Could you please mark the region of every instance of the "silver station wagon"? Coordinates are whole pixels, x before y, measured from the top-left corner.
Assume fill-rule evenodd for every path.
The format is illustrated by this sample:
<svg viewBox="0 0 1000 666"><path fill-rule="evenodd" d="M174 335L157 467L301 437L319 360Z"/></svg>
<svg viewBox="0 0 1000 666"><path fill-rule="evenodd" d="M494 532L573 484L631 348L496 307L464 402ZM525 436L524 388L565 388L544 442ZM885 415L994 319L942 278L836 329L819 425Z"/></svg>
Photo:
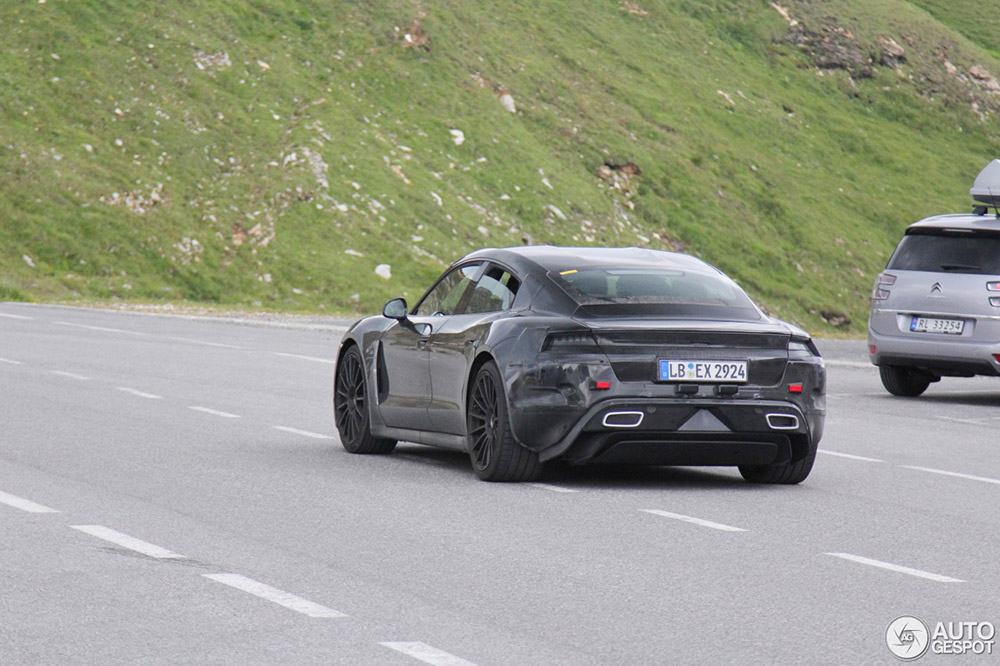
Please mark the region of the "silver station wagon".
<svg viewBox="0 0 1000 666"><path fill-rule="evenodd" d="M993 160L978 176L970 192L977 203L972 214L942 215L928 218L909 226L873 288L868 333L870 359L879 369L883 386L894 396L919 396L932 383L946 376L1000 375L1000 160Z"/></svg>

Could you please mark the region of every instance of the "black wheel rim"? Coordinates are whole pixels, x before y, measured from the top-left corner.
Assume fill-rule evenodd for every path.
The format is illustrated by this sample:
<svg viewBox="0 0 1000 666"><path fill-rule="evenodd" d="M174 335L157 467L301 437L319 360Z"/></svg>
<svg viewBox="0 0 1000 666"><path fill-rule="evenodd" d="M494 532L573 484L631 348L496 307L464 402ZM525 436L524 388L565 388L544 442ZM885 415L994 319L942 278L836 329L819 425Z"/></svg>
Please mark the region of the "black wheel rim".
<svg viewBox="0 0 1000 666"><path fill-rule="evenodd" d="M350 353L344 357L338 372L336 386L336 403L335 408L338 429L345 440L353 442L357 440L363 432L366 416L364 371L360 360L356 354Z"/></svg>
<svg viewBox="0 0 1000 666"><path fill-rule="evenodd" d="M486 469L492 460L495 453L499 424L498 393L494 379L488 372L482 372L477 378L472 390L468 413L469 417L469 434L472 442L471 455L473 462L477 469L482 470Z"/></svg>

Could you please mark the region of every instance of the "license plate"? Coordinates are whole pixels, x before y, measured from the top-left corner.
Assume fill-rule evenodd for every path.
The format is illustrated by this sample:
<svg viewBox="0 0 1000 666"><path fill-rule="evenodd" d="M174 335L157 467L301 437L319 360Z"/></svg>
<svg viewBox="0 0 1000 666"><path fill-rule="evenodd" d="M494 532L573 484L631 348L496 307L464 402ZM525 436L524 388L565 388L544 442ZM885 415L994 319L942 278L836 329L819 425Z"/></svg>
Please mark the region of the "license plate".
<svg viewBox="0 0 1000 666"><path fill-rule="evenodd" d="M912 316L910 327L910 332L916 332L959 335L963 333L965 324L964 320L958 319L948 319Z"/></svg>
<svg viewBox="0 0 1000 666"><path fill-rule="evenodd" d="M658 377L660 381L685 382L725 383L747 383L747 361L720 361L678 360L660 359Z"/></svg>

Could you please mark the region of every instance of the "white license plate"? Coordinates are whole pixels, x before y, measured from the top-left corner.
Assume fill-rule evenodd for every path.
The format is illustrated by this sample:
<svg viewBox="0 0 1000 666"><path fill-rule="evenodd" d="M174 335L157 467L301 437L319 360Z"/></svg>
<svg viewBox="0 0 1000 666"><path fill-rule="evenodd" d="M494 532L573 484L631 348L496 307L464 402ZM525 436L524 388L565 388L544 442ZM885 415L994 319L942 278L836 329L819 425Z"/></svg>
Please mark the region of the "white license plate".
<svg viewBox="0 0 1000 666"><path fill-rule="evenodd" d="M747 383L747 361L715 361L693 360L676 360L660 359L658 377L660 381L722 383Z"/></svg>
<svg viewBox="0 0 1000 666"><path fill-rule="evenodd" d="M964 320L958 319L948 319L924 317L913 316L910 325L910 332L916 332L946 334L961 335L964 330Z"/></svg>

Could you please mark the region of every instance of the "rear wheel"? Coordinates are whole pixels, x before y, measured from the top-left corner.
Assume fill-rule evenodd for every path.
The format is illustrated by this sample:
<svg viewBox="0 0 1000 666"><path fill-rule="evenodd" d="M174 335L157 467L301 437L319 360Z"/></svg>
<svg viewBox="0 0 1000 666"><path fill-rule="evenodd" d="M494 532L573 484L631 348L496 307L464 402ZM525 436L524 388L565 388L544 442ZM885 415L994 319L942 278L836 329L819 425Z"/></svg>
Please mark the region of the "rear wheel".
<svg viewBox="0 0 1000 666"><path fill-rule="evenodd" d="M515 441L510 426L502 379L497 366L489 361L476 374L472 382L467 408L468 447L473 469L481 480L504 482L528 481L537 478L542 468L537 452L526 449Z"/></svg>
<svg viewBox="0 0 1000 666"><path fill-rule="evenodd" d="M880 378L886 390L894 396L915 397L921 395L928 387L933 378L928 375L905 367L883 365L879 367Z"/></svg>
<svg viewBox="0 0 1000 666"><path fill-rule="evenodd" d="M343 355L338 365L334 385L334 408L336 423L343 447L349 452L360 454L385 454L390 452L397 446L395 440L374 437L371 433L367 399L368 395L364 367L360 351L356 346L351 346Z"/></svg>
<svg viewBox="0 0 1000 666"><path fill-rule="evenodd" d="M753 483L782 484L798 484L807 478L813 467L819 443L810 443L808 454L803 459L772 465L745 465L739 466L739 471L746 481Z"/></svg>

